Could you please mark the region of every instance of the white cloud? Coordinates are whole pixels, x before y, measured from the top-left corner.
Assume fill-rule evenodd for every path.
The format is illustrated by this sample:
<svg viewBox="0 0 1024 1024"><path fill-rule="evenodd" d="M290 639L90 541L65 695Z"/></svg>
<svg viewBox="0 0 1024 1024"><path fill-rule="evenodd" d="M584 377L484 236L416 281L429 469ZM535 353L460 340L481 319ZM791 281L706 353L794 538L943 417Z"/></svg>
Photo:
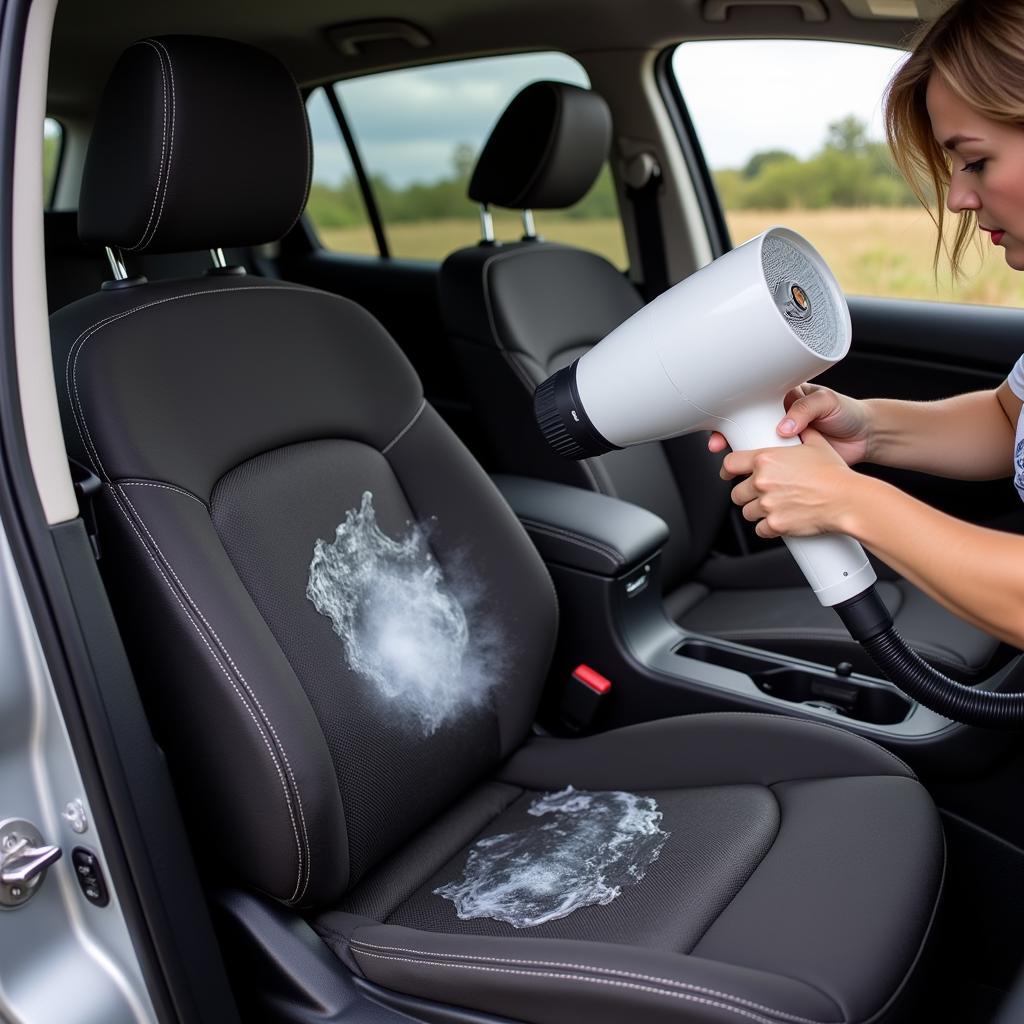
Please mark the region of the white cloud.
<svg viewBox="0 0 1024 1024"><path fill-rule="evenodd" d="M850 113L869 124L869 137L882 139L881 103L884 89L897 63L905 57L904 51L853 44L784 40L690 42L678 48L672 61L674 70L710 167L741 167L755 151L782 148L804 158L820 148L826 136L828 124Z"/></svg>

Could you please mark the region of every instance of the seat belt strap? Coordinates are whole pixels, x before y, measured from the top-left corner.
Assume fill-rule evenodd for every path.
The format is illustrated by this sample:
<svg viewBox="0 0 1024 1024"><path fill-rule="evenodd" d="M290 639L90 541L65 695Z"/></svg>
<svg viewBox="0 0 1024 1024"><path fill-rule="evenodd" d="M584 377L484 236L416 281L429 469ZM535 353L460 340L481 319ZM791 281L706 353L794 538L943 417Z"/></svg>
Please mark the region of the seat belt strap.
<svg viewBox="0 0 1024 1024"><path fill-rule="evenodd" d="M94 499L102 487L102 481L86 466L74 459L70 458L68 460L80 513L88 535L95 559L99 560L101 556L99 543L97 522L94 505Z"/></svg>
<svg viewBox="0 0 1024 1024"><path fill-rule="evenodd" d="M665 247L659 207L659 197L662 190L663 180L660 170L655 165L645 184L639 187L627 185L626 194L632 204L638 244L642 262L643 282L641 290L646 301L650 301L669 288Z"/></svg>

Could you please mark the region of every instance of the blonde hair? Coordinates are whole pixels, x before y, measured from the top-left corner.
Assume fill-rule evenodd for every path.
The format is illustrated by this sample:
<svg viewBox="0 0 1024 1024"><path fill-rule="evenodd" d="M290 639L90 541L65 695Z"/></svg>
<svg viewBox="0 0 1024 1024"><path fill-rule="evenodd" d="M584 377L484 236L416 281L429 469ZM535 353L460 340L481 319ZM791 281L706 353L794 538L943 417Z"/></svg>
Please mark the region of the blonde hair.
<svg viewBox="0 0 1024 1024"><path fill-rule="evenodd" d="M992 120L1024 126L1024 4L1019 0L959 0L919 34L906 61L901 65L887 87L884 102L885 134L896 164L935 223L938 231L933 264L936 272L944 238L945 203L951 179L952 157L933 136L925 100L928 81L933 73L940 73L956 95L979 113ZM978 226L972 210L961 213L948 255L954 277L959 277L963 256Z"/></svg>

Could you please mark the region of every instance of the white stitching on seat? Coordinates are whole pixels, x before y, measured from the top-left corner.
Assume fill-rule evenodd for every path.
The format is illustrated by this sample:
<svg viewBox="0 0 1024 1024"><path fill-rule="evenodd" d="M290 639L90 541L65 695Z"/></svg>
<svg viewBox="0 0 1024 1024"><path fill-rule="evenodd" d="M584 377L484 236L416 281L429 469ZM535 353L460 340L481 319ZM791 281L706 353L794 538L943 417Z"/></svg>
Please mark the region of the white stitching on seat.
<svg viewBox="0 0 1024 1024"><path fill-rule="evenodd" d="M259 291L276 291L301 292L305 290L285 285L250 286L235 288L221 288L175 295L142 304L104 318L82 332L68 351L65 367L65 382L75 419L75 425L87 455L97 473L111 485L111 492L118 507L129 522L144 548L145 544L117 495L118 487L112 483L103 465L85 417L85 411L78 388L78 360L88 341L98 330L138 311L181 299L228 292ZM122 488L121 493L177 582L190 604L201 618L223 654L258 708L267 728L278 745L295 793L295 804L294 808L280 764L266 740L268 749L285 787L285 797L295 836L298 855L298 876L291 901L299 901L309 887L309 839L298 786L283 745L260 702L195 601L190 596L135 508ZM299 835L295 817L296 807L305 839L305 862L303 858L303 842ZM245 702L237 686L230 680L239 697ZM171 588L165 573L161 572L164 582ZM189 619L198 631L199 627L189 614ZM306 867L304 886L302 880L304 862ZM227 674L222 665L221 670Z"/></svg>
<svg viewBox="0 0 1024 1024"><path fill-rule="evenodd" d="M268 737L253 710L246 702L236 683L171 584L162 568L145 542L117 495L117 488L111 485L110 492L119 509L168 588L192 626L235 692L243 706L252 719L269 753L280 781L296 842L298 867L295 887L287 902L296 902L300 896L299 889L302 878L302 848L291 799L282 769Z"/></svg>
<svg viewBox="0 0 1024 1024"><path fill-rule="evenodd" d="M649 981L686 989L706 995L729 999L753 1009L764 1011L800 1024L842 1024L837 1021L824 1022L778 1010L739 996L687 982L618 969L586 964L519 959L503 957L497 958L466 954L435 951L430 952L402 947L395 947L360 939L350 939L355 952L364 952L368 955L376 955L354 947L363 946L390 952L403 952L422 957L442 957L502 964L511 964L569 969L616 975L643 981Z"/></svg>
<svg viewBox="0 0 1024 1024"><path fill-rule="evenodd" d="M173 68L173 63L170 52L163 42L156 39L146 41L161 50L166 58L170 83L170 125L168 135L168 141L166 167L163 177L163 185L157 217L151 233L144 243L140 243L139 248L143 248L152 243L159 229L161 222L169 187L170 172L173 159L175 126L176 120L176 91Z"/></svg>
<svg viewBox="0 0 1024 1024"><path fill-rule="evenodd" d="M538 522L527 517L519 517L521 521L528 531L533 530L561 539L576 543L608 558L616 568L625 562L624 556L612 547L574 532L570 530Z"/></svg>
<svg viewBox="0 0 1024 1024"><path fill-rule="evenodd" d="M381 454L386 455L405 435L415 424L427 406L425 397L421 402L419 407L410 420L388 444L381 449Z"/></svg>
<svg viewBox="0 0 1024 1024"><path fill-rule="evenodd" d="M87 426L77 384L77 371L78 359L87 342L97 331L114 322L143 310L182 299L218 294L251 291L288 291L305 294L308 289L286 285L245 286L199 290L152 301L109 316L93 324L82 332L68 350L65 371L65 384L80 439L93 467L105 480L109 480ZM313 291L312 294L327 294Z"/></svg>
<svg viewBox="0 0 1024 1024"><path fill-rule="evenodd" d="M287 291L302 293L321 294L304 288L286 285L246 286L193 291L156 300L111 315L86 328L69 348L65 365L65 385L78 433L84 449L95 471L109 484L115 501L142 543L146 546L117 495L118 487L111 482L89 430L77 382L78 361L89 339L103 327L145 309L192 297L248 291ZM285 751L264 709L213 628L206 619L162 552L125 491L121 488L121 493L191 605L203 622L260 712L278 747L294 789L295 801L305 838L306 866L305 883L299 892L303 867L302 842L299 837L290 796L286 789L285 794L298 849L298 877L291 901L298 901L307 891L311 874L309 841L299 789ZM271 749L277 771L281 774L280 765ZM171 586L165 574L161 572L167 586ZM197 630L199 626L188 616ZM286 785L282 774L282 786ZM241 693L235 688L241 700Z"/></svg>
<svg viewBox="0 0 1024 1024"><path fill-rule="evenodd" d="M303 834L307 864L305 885L297 898L301 899L308 888L310 872L309 867L310 847L308 833L304 816L299 788L283 745L270 718L259 699L231 656L226 646L205 616L175 571L173 567L146 525L142 517L126 493L122 490L122 495L167 569L171 574L191 607L199 617L255 705L272 736L283 761L295 795L295 802ZM299 863L300 878L302 870L302 858L300 854Z"/></svg>
<svg viewBox="0 0 1024 1024"><path fill-rule="evenodd" d="M438 963L404 957L385 956L381 954L360 951L363 956L427 966L517 975L532 978L549 978L579 982L640 991L708 1006L727 1011L762 1024L777 1024L777 1020L773 1021L766 1017L732 1005L708 998L677 991L668 991L650 986L609 979L551 972L519 970L468 964Z"/></svg>
<svg viewBox="0 0 1024 1024"><path fill-rule="evenodd" d="M163 56L153 40L147 39L141 41L136 45L145 45L150 47L156 54L160 68L163 96L163 118L161 150L157 181L154 189L153 198L150 214L139 241L133 245L124 247L126 251L135 251L142 247L150 230L157 207L157 203L163 181L164 163L168 145L168 114L169 108L168 91L168 79Z"/></svg>
<svg viewBox="0 0 1024 1024"><path fill-rule="evenodd" d="M209 506L200 497L185 489L171 484L148 481L130 480L122 480L117 482L120 487L130 486L137 487L146 487L163 489L179 493L192 499L200 504L209 512Z"/></svg>

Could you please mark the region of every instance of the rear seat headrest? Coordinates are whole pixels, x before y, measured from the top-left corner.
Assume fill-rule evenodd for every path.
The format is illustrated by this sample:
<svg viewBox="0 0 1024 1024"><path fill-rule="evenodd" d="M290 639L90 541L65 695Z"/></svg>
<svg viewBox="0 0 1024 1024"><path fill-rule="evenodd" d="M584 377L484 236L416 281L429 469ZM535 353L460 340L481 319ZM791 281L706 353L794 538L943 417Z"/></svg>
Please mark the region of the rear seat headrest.
<svg viewBox="0 0 1024 1024"><path fill-rule="evenodd" d="M308 196L312 157L304 102L290 73L275 57L255 48L226 39L175 35L140 40L125 51L115 66L100 103L84 169L79 212L79 234L82 240L134 251L169 252L259 244L280 238L297 222Z"/></svg>
<svg viewBox="0 0 1024 1024"><path fill-rule="evenodd" d="M564 83L540 80L525 87L510 103L495 126L478 160L469 187L469 197L478 202L516 209L556 209L571 206L589 191L607 158L611 140L611 115L605 100L594 92Z"/></svg>

